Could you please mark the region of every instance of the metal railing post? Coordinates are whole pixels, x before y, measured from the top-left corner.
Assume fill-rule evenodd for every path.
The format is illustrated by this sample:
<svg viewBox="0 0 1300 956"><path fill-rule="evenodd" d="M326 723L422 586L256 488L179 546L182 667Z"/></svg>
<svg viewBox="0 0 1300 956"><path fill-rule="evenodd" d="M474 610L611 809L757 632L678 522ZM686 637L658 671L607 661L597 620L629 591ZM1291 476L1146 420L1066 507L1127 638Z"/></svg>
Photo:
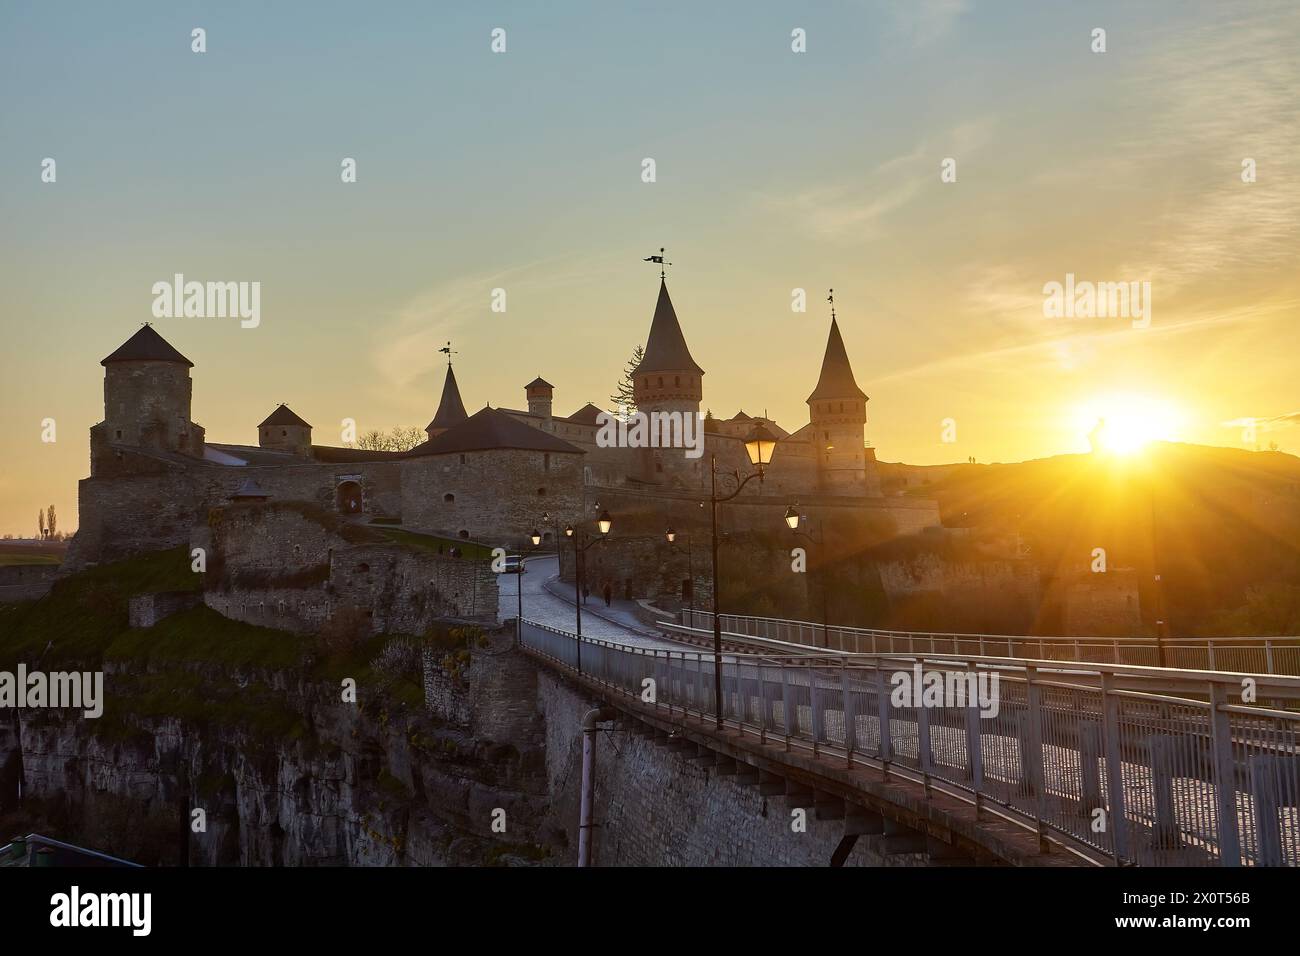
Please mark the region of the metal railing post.
<svg viewBox="0 0 1300 956"><path fill-rule="evenodd" d="M891 707L889 685L879 660L876 664L879 729L879 754L885 780L889 775L889 765L892 759L890 716Z"/></svg>
<svg viewBox="0 0 1300 956"><path fill-rule="evenodd" d="M1109 794L1109 816L1108 825L1111 833L1114 856L1117 865L1128 858L1128 839L1123 775L1120 712L1120 701L1112 692L1114 688L1114 678L1112 674L1102 673L1101 680L1102 706L1104 718L1103 726L1107 768L1107 782Z"/></svg>
<svg viewBox="0 0 1300 956"><path fill-rule="evenodd" d="M1086 818L1091 818L1094 811L1104 806L1099 763L1102 755L1102 727L1098 721L1088 720L1080 723L1078 727L1078 742L1080 757L1080 815Z"/></svg>
<svg viewBox="0 0 1300 956"><path fill-rule="evenodd" d="M923 706L917 709L918 745L918 763L923 776L924 791L927 799L931 797L931 776L933 760L930 729L930 715L929 708ZM979 816L979 805L977 801L977 819Z"/></svg>
<svg viewBox="0 0 1300 956"><path fill-rule="evenodd" d="M790 691L787 665L780 665L782 680L782 704L785 748L788 752L790 745L790 740L792 732L792 711L790 699Z"/></svg>
<svg viewBox="0 0 1300 956"><path fill-rule="evenodd" d="M1046 808L1045 779L1042 740L1042 724L1041 687L1035 682L1036 668L1028 665L1025 669L1027 689L1028 715L1032 781L1035 791L1035 820L1038 832L1040 851L1047 852L1047 846L1044 822Z"/></svg>
<svg viewBox="0 0 1300 956"><path fill-rule="evenodd" d="M1177 741L1172 735L1152 734L1147 738L1154 807L1153 845L1159 850L1176 850L1183 846L1178 823L1174 791L1174 764Z"/></svg>
<svg viewBox="0 0 1300 956"><path fill-rule="evenodd" d="M846 755L846 766L852 767L853 753L856 748L856 716L850 683L849 672L844 661L841 661L841 684L842 706Z"/></svg>
<svg viewBox="0 0 1300 956"><path fill-rule="evenodd" d="M1210 688L1210 712L1216 806L1216 831L1221 865L1234 867L1242 865L1237 804L1236 769L1233 753L1231 715L1221 708L1227 703L1225 686L1214 681Z"/></svg>
<svg viewBox="0 0 1300 956"><path fill-rule="evenodd" d="M1269 755L1255 755L1250 758L1249 765L1250 782L1253 801L1254 826L1256 837L1256 864L1260 866L1282 866L1284 862L1282 831L1279 820L1279 809L1282 802L1282 778L1285 771L1281 758ZM1294 794L1287 795L1294 801Z"/></svg>
<svg viewBox="0 0 1300 956"><path fill-rule="evenodd" d="M821 702L819 692L816 666L807 668L809 687L809 697L813 750L813 756L817 757L819 750L819 741L824 732L824 715L820 706Z"/></svg>
<svg viewBox="0 0 1300 956"><path fill-rule="evenodd" d="M967 664L966 673L970 678L967 684L965 723L968 765L973 791L978 794L983 794L984 784L982 753L982 737L979 724L980 716L978 697L973 691L977 685L977 668L972 664ZM925 710L923 703L919 710Z"/></svg>

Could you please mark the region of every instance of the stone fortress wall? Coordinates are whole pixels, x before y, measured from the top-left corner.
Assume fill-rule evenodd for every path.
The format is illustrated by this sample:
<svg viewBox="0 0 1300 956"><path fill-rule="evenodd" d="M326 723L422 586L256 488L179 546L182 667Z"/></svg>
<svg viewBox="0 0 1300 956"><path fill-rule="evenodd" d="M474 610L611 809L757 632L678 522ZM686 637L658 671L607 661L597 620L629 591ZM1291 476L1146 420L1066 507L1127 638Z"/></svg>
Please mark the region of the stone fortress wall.
<svg viewBox="0 0 1300 956"><path fill-rule="evenodd" d="M209 581L204 594L205 603L228 618L298 633L320 632L342 611L356 615L362 631L421 635L437 620L452 618L494 623L498 605L497 577L488 561L458 558L367 539L380 533L341 522L333 525L311 510L288 503L236 504L212 511L208 528L197 529L191 544L210 553Z"/></svg>

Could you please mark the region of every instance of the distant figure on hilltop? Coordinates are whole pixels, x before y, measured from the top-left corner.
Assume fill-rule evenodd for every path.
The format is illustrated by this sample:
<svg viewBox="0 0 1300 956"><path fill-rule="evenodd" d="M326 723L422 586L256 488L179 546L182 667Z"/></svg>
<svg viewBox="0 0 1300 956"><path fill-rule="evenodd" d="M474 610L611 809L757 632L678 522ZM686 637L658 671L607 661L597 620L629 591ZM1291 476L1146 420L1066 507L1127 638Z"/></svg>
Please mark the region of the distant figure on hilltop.
<svg viewBox="0 0 1300 956"><path fill-rule="evenodd" d="M1104 439L1106 427L1104 418L1099 418L1094 426L1091 430L1088 435L1091 451L1095 453L1102 451L1104 447Z"/></svg>

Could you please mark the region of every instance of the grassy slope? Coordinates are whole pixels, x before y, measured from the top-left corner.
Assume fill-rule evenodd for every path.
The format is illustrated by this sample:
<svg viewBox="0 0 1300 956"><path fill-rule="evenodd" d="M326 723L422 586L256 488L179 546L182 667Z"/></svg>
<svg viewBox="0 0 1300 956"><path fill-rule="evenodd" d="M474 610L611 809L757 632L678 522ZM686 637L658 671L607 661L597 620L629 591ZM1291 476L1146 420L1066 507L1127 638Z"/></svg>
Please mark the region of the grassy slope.
<svg viewBox="0 0 1300 956"><path fill-rule="evenodd" d="M490 559L492 555L492 548L470 542L446 538L394 528L379 528L382 534L395 543L426 552L437 553L440 546L445 557L452 548L459 548L463 559L470 560L483 560Z"/></svg>
<svg viewBox="0 0 1300 956"><path fill-rule="evenodd" d="M190 571L186 548L135 557L81 572L58 582L47 596L37 601L0 606L0 669L14 670L19 662L46 670L98 670L107 662L121 666L103 718L95 722L95 733L122 736L132 733L127 715L167 717L245 725L273 739L301 736L309 731L299 714L283 705L283 696L256 682L241 686L205 667L203 674L186 665L200 664L228 668L304 669L311 679L335 684L344 677L353 677L361 688L382 686L389 696L413 708L422 705L423 692L414 675L381 675L372 664L386 643L399 636L382 634L341 647L324 647L316 638L230 620L202 605L180 612L147 629L128 628L128 600L133 594L200 589L200 576Z"/></svg>

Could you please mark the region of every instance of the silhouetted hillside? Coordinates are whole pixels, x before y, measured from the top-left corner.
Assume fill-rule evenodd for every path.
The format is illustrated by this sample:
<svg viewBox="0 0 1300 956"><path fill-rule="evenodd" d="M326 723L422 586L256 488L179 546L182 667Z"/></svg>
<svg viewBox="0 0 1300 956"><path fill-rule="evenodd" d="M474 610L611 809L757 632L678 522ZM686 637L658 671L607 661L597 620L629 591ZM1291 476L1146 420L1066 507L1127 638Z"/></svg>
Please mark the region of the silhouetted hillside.
<svg viewBox="0 0 1300 956"><path fill-rule="evenodd" d="M945 527L971 529L971 536L987 540L1003 535L1041 570L1047 582L1088 570L1098 547L1102 549L1109 570L1132 568L1141 584L1144 623L1155 620L1154 571L1162 572L1171 634L1236 633L1300 633L1300 459L1287 454L1158 442L1130 459L1098 455L1071 455L1011 464L962 464L931 469L886 466L886 480L910 479L905 493L938 498ZM1052 630L1051 621L1043 619L1036 630Z"/></svg>

